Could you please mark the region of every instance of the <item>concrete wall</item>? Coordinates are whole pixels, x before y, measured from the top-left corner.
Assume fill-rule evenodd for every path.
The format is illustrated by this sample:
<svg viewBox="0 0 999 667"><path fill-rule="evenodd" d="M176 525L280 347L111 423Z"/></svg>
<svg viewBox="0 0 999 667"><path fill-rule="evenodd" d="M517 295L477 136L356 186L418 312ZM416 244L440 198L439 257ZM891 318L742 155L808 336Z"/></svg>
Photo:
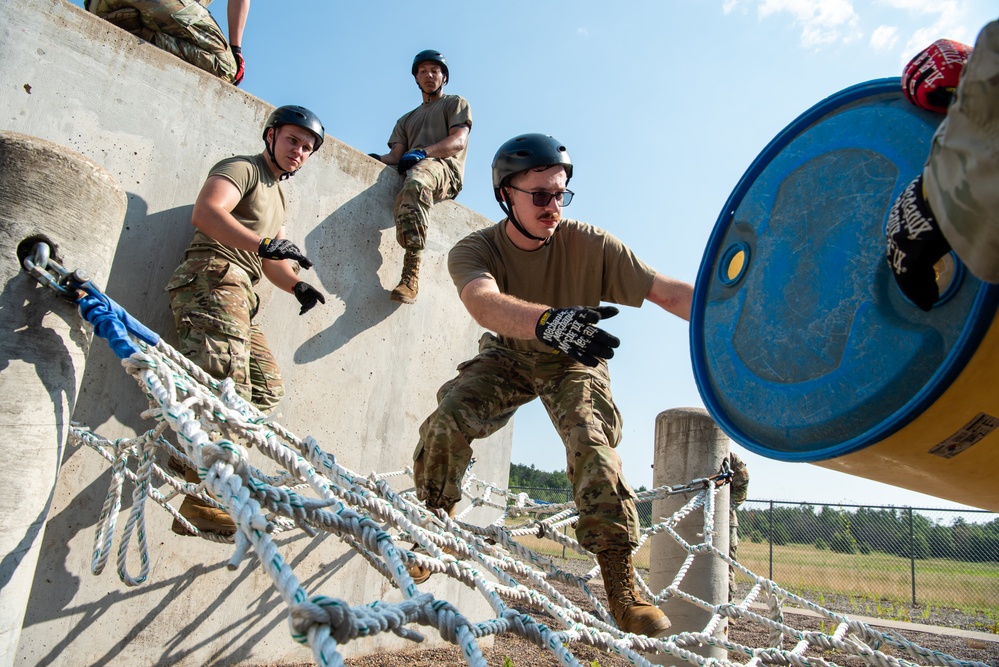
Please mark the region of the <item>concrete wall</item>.
<svg viewBox="0 0 999 667"><path fill-rule="evenodd" d="M285 187L289 203L289 237L299 243L316 265L304 277L328 295L327 304L300 318L295 298L261 285L262 324L285 375L288 391L278 419L299 435L312 435L344 465L360 473L395 471L410 463L419 424L434 407L436 388L453 375L456 364L474 353L480 331L463 309L446 274L446 252L455 241L489 221L449 201L434 209L418 305L401 307L387 299L401 269L402 251L395 242L390 206L401 178L333 137ZM174 343L172 321L163 287L189 241L191 205L212 163L225 156L261 151L260 130L272 106L222 82L60 0L27 0L0 4L0 128L50 140L85 154L118 178L128 196L126 217L106 290L132 314ZM167 514L155 510L147 517L153 570L148 584L127 590L109 567L100 578L89 574L93 534L110 478L105 462L89 449L67 448L48 522L16 661L20 665L233 664L312 660L310 651L289 639L284 605L255 559L234 573L225 570L230 548L171 534ZM336 540L289 534L278 541L306 590L361 604L378 599L397 600L400 594ZM110 438L130 436L151 426L138 416L147 405L106 345L93 345L73 418ZM509 428L476 447L476 475L505 484L511 443ZM478 595L436 576L424 588L454 603L473 619L492 616ZM344 656L408 644L392 634L343 646ZM76 268L72 248L63 248L66 263Z"/></svg>

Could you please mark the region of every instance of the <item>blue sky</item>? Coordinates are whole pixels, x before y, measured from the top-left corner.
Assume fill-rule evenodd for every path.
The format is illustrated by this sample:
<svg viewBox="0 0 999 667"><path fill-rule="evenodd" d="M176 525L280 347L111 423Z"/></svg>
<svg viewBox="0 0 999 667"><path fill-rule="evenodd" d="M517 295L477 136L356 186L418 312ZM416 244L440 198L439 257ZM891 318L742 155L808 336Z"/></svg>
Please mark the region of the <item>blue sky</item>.
<svg viewBox="0 0 999 667"><path fill-rule="evenodd" d="M745 169L776 133L818 101L842 89L867 80L900 75L906 60L941 36L971 44L980 28L997 15L995 0L772 0L544 1L403 3L394 1L345 3L326 0L254 1L242 46L248 69L242 89L274 105L299 103L319 113L329 134L364 152L383 152L395 119L421 101L409 70L414 54L429 47L445 53L452 77L446 91L464 96L472 107L474 122L460 203L497 221L502 215L492 196L490 160L501 142L525 131L550 133L567 145L575 167L571 187L577 195L564 214L609 229L661 272L692 282L721 207ZM642 309L626 309L606 326L623 340L611 367L614 394L625 420L625 438L620 448L629 482L650 487L655 416L670 407L703 406L691 370L687 325L648 303ZM783 464L745 453L752 477L749 498L952 507L951 503L803 464ZM563 447L537 401L517 413L512 461L550 470L565 468ZM225 0L217 0L210 9L225 28Z"/></svg>

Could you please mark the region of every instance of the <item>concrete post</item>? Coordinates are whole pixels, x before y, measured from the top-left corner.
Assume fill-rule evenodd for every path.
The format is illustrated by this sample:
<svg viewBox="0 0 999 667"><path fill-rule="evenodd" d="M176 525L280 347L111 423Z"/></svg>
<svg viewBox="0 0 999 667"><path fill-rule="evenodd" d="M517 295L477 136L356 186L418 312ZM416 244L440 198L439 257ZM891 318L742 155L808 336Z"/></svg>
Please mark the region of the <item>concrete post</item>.
<svg viewBox="0 0 999 667"><path fill-rule="evenodd" d="M6 488L0 498L0 587L3 603L0 607L0 666L13 665L46 519L50 507L69 423L81 384L91 334L73 305L59 298L53 290L44 287L22 270L16 253L18 245L30 237L46 237L55 248L53 258L66 268L83 270L98 287L106 284L126 209L125 193L111 175L84 156L47 141L11 132L0 132L0 315L4 328L0 340L0 474Z"/></svg>
<svg viewBox="0 0 999 667"><path fill-rule="evenodd" d="M729 440L703 409L680 408L664 411L657 416L656 424L653 483L655 487L682 485L694 479L706 477L716 473L729 452ZM697 555L680 585L680 589L713 605L728 599L728 568L725 562L712 555ZM671 585L688 554L670 535L660 535L652 537L650 586L656 593ZM709 611L685 601L672 598L662 607L671 620L673 633L703 631L711 616ZM727 554L729 538L729 493L717 493L714 520L714 545ZM686 517L676 529L677 533L692 546L704 542L703 513L700 509ZM684 494L653 502L653 521L657 522L671 516L694 495ZM725 659L728 653L723 649L709 646L695 646L688 649L706 657Z"/></svg>

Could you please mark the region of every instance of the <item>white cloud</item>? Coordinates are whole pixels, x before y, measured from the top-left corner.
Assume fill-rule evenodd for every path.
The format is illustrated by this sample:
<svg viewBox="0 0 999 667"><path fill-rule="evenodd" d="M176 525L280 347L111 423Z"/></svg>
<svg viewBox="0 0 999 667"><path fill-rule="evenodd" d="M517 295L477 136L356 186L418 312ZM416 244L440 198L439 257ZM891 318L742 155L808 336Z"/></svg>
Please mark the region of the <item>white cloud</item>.
<svg viewBox="0 0 999 667"><path fill-rule="evenodd" d="M895 26L882 25L875 29L872 34L869 41L872 48L877 51L889 51L894 48L899 39L898 30Z"/></svg>
<svg viewBox="0 0 999 667"><path fill-rule="evenodd" d="M577 34L586 37L588 37L590 33L589 32L588 28L584 27L581 27L577 29Z"/></svg>
<svg viewBox="0 0 999 667"><path fill-rule="evenodd" d="M804 48L816 48L837 42L848 42L859 38L860 34L858 30L859 18L850 0L762 0L758 7L758 14L762 19L780 13L786 13L792 16L796 25L800 25L802 30L800 42Z"/></svg>

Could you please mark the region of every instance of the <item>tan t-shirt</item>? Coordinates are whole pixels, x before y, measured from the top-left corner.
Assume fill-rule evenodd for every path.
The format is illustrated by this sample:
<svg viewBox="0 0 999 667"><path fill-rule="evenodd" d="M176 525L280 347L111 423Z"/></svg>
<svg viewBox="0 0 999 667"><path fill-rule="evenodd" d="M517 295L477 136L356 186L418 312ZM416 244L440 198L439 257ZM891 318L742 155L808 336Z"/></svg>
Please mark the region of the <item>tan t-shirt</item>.
<svg viewBox="0 0 999 667"><path fill-rule="evenodd" d="M279 182L267 167L264 156L259 154L251 156L236 156L222 160L211 169L209 176L221 176L232 182L243 196L231 212L239 222L263 238L273 238L285 224L286 203ZM230 247L219 242L199 230L195 232L194 237L189 247L190 250L210 250L245 270L254 284L258 282L262 275L261 259L256 253Z"/></svg>
<svg viewBox="0 0 999 667"><path fill-rule="evenodd" d="M394 144L402 144L406 151L423 148L438 142L447 137L453 127L466 125L471 129L472 117L470 106L464 98L456 95L445 95L429 104L420 106L399 118L391 134L388 143L390 150ZM459 185L462 183L467 150L467 146L458 153L441 161L449 166Z"/></svg>
<svg viewBox="0 0 999 667"><path fill-rule="evenodd" d="M573 220L564 220L549 244L535 251L525 251L516 247L506 234L506 219L495 225L472 233L457 243L449 253L448 268L453 281L459 292L472 280L482 277L495 279L500 292L528 301L554 307L597 306L603 301L639 307L651 288L656 272L641 260L617 238L602 229ZM499 337L504 346L521 351L551 352L550 348L539 341Z"/></svg>

